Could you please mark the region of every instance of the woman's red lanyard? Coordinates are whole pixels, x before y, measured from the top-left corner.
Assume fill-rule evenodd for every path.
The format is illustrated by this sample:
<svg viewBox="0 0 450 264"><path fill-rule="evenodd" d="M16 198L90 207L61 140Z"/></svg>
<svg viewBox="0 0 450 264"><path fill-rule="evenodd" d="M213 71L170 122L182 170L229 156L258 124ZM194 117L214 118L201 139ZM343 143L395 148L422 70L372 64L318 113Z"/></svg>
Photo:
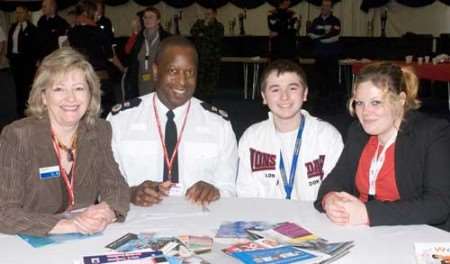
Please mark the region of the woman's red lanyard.
<svg viewBox="0 0 450 264"><path fill-rule="evenodd" d="M167 166L168 170L168 176L170 181L172 174L173 162L177 154L179 145L181 141L184 130L186 123L189 111L190 111L191 101L189 100L182 125L181 130L179 134L175 148L170 159L168 153L164 140L161 125L159 116L156 105L156 94L154 94L153 101L153 108L155 116L155 119L158 129L160 140L163 150L165 162Z"/></svg>
<svg viewBox="0 0 450 264"><path fill-rule="evenodd" d="M70 180L65 170L62 165L60 148L56 137L52 129L52 135L51 133L53 145L57 158L59 168L61 177L62 177L66 188L68 200L68 208L65 210L69 210L74 206L75 200L74 193L74 189L76 161L76 156L78 155L74 155L73 160L73 162L71 168L71 176L72 176Z"/></svg>

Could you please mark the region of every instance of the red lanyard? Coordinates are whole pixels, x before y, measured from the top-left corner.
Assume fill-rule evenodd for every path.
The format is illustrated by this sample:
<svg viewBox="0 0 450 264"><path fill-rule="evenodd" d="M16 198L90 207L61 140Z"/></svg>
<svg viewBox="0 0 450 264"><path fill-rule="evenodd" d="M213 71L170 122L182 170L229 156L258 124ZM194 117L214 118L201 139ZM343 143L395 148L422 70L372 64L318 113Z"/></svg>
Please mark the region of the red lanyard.
<svg viewBox="0 0 450 264"><path fill-rule="evenodd" d="M153 101L153 108L155 116L155 120L157 125L160 138L160 140L164 153L164 157L166 165L167 165L168 171L169 180L171 179L172 173L173 163L178 151L179 144L180 144L183 133L186 123L189 111L190 111L191 101L189 100L182 125L182 127L176 143L175 148L170 159L169 158L168 152L166 146L164 142L163 135L161 127L159 115L156 106L156 94L154 94Z"/></svg>
<svg viewBox="0 0 450 264"><path fill-rule="evenodd" d="M76 161L76 156L78 155L74 155L73 164L72 162L71 170L71 174L72 176L70 180L65 170L62 165L60 148L53 130L52 131L52 139L53 145L57 158L60 174L62 177L66 188L68 200L68 208L65 210L70 210L70 208L74 206L75 200L74 193L74 189Z"/></svg>

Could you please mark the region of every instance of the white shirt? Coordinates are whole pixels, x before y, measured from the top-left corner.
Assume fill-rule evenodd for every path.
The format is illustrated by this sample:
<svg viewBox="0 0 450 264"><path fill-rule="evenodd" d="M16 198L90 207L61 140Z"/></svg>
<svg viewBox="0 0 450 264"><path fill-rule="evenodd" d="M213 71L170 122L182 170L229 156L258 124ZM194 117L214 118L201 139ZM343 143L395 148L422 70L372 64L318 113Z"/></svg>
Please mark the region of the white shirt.
<svg viewBox="0 0 450 264"><path fill-rule="evenodd" d="M239 142L239 166L237 182L237 193L239 197L253 197L286 199L286 194L279 168L280 160L280 151L282 147L282 143L274 125L271 112L268 119L250 126L244 133ZM312 116L306 111L302 109L302 113L305 119L305 126L303 131L302 140L291 199L298 200L315 201L321 183L334 167L343 149L343 144L341 135L332 125L326 122ZM292 157L282 157L289 161L289 166L285 165L287 177L289 177L291 167ZM295 135L292 144L294 146L296 137Z"/></svg>
<svg viewBox="0 0 450 264"><path fill-rule="evenodd" d="M12 37L12 53L17 54L19 53L18 40L19 35L21 28L21 24L23 32L25 30L27 26L27 22L23 22L21 23L17 23L16 26L15 30Z"/></svg>
<svg viewBox="0 0 450 264"><path fill-rule="evenodd" d="M178 151L178 160L179 182L181 189L181 193L185 193L188 188L199 181L204 181L213 185L219 189L222 197L235 196L235 183L238 159L236 138L230 123L217 113L207 110L201 105L202 101L192 97L190 109ZM167 108L160 102L155 93L152 93L139 98L143 101L137 106L122 110L116 114L109 114L107 119L111 122L113 133L112 146L115 158L118 163L122 173L130 186L135 186L146 180L161 182L163 178L164 163L163 150L154 113L153 99L156 95L156 104L160 119L162 132L164 133ZM174 109L177 131L179 135L187 106L187 104Z"/></svg>

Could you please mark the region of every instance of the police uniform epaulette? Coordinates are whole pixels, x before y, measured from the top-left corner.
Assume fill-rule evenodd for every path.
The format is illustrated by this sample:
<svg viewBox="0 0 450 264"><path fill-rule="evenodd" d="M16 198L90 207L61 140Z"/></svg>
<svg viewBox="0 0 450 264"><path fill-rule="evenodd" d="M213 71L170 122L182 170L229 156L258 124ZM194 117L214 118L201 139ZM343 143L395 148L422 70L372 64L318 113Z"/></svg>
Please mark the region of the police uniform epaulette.
<svg viewBox="0 0 450 264"><path fill-rule="evenodd" d="M139 106L139 104L143 101L139 98L135 98L131 99L122 103L116 104L116 105L112 107L111 112L113 116L121 111L133 108Z"/></svg>
<svg viewBox="0 0 450 264"><path fill-rule="evenodd" d="M201 105L205 110L212 112L219 115L220 116L224 119L228 121L229 119L228 113L225 111L209 104L204 102L202 102Z"/></svg>

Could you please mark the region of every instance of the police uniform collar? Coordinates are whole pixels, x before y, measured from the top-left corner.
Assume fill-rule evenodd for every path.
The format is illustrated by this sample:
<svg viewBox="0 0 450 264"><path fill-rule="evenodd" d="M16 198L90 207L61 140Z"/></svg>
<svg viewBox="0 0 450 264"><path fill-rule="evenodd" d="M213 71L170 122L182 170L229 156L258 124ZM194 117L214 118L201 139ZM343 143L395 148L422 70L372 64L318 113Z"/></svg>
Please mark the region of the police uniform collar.
<svg viewBox="0 0 450 264"><path fill-rule="evenodd" d="M164 116L164 118L166 117L166 113L170 110L167 106L165 106L159 98L156 92L155 91L156 101L155 99L156 103L157 109L159 116ZM186 109L188 105L189 100L184 103L184 104L173 109L171 110L174 112L175 116L175 120L177 120L178 117L183 116L186 111ZM192 100L192 99L193 98L189 99Z"/></svg>

